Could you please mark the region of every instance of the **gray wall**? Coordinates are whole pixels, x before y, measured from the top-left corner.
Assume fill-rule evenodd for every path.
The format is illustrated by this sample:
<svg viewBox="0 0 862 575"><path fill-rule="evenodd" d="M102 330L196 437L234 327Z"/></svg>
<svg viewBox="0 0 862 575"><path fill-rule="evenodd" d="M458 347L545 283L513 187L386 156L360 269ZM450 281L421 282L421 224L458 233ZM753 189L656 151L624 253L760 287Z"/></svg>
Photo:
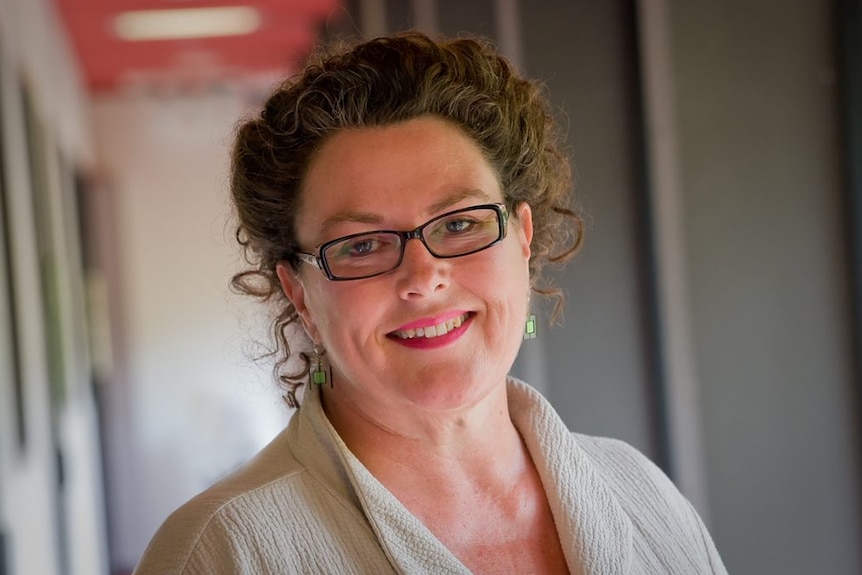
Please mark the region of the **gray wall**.
<svg viewBox="0 0 862 575"><path fill-rule="evenodd" d="M847 269L842 227L836 70L830 4L819 0L773 2L676 0L670 3L680 149L694 335L696 346L714 533L731 573L862 574L858 418L853 406Z"/></svg>
<svg viewBox="0 0 862 575"><path fill-rule="evenodd" d="M568 127L568 145L572 148L576 171L576 195L587 216L587 235L582 253L559 274L559 283L568 292L564 324L541 334L547 369L547 394L571 428L579 432L623 438L654 458L658 452L648 392L647 351L644 338L643 311L644 286L639 274L635 196L644 189L637 172L637 130L635 76L628 1L589 2L545 1L540 4L521 2L521 18L526 74L546 81L553 103L562 110L561 119Z"/></svg>

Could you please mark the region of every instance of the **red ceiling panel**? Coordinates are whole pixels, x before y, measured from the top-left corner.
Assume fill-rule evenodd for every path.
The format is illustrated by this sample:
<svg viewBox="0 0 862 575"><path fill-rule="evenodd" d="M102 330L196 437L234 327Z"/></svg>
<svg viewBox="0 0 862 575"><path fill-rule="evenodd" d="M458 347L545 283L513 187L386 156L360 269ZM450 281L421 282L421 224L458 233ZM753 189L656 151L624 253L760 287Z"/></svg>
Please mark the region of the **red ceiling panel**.
<svg viewBox="0 0 862 575"><path fill-rule="evenodd" d="M169 78L179 81L204 77L216 81L230 80L247 75L273 71L284 72L294 68L311 50L319 32L326 23L341 16L340 0L55 0L84 71L89 88L94 92L108 91L123 87L125 83ZM258 9L261 15L261 27L250 35L202 39L129 42L116 37L113 31L113 21L122 12L134 10L211 7L219 6L250 6Z"/></svg>

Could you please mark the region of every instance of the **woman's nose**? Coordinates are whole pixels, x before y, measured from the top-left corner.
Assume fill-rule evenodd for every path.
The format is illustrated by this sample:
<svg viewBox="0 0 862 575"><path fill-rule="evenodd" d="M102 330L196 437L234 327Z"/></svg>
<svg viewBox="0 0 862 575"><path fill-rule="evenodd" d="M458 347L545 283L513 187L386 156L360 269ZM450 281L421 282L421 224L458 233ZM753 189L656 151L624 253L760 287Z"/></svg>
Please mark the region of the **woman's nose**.
<svg viewBox="0 0 862 575"><path fill-rule="evenodd" d="M418 239L406 241L403 259L398 271L398 285L399 295L405 299L412 299L429 295L446 288L449 284L449 272L451 265L448 259L437 258L430 253L422 241Z"/></svg>

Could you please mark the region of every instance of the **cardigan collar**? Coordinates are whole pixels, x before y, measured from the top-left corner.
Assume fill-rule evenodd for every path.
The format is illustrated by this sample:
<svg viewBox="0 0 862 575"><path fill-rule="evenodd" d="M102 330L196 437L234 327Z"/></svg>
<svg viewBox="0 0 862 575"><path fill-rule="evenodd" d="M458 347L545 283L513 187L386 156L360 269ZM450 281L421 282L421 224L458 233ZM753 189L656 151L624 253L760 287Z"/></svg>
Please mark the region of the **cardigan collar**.
<svg viewBox="0 0 862 575"><path fill-rule="evenodd" d="M550 504L561 542L571 572L585 575L630 573L632 550L632 524L573 435L548 401L535 390L523 382L510 378L508 385L510 417L523 438L541 479Z"/></svg>
<svg viewBox="0 0 862 575"><path fill-rule="evenodd" d="M507 383L510 417L523 438L543 483L571 573L580 575L629 573L632 551L632 525L601 477L555 410L538 392L523 382L510 378ZM291 423L288 432L291 449L310 474L336 496L346 500L363 513L374 531L383 550L396 572L407 574L422 572L465 574L471 573L436 537L390 493L348 449L328 420L322 408L319 391L315 386L305 390L302 407Z"/></svg>

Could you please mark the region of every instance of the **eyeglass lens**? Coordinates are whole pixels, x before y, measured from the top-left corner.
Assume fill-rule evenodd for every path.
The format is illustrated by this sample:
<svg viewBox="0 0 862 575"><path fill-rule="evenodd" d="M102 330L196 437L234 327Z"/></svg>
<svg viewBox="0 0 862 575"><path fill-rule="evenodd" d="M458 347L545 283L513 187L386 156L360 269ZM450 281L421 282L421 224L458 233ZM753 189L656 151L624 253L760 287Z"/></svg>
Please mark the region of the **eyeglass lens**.
<svg viewBox="0 0 862 575"><path fill-rule="evenodd" d="M491 246L503 237L500 222L500 212L492 207L480 207L473 209L444 214L427 222L417 230L424 244L433 255L445 258L471 254ZM327 245L322 252L322 256L332 275L341 278L357 278L384 273L396 268L401 261L405 239L413 234L382 231L354 235Z"/></svg>

